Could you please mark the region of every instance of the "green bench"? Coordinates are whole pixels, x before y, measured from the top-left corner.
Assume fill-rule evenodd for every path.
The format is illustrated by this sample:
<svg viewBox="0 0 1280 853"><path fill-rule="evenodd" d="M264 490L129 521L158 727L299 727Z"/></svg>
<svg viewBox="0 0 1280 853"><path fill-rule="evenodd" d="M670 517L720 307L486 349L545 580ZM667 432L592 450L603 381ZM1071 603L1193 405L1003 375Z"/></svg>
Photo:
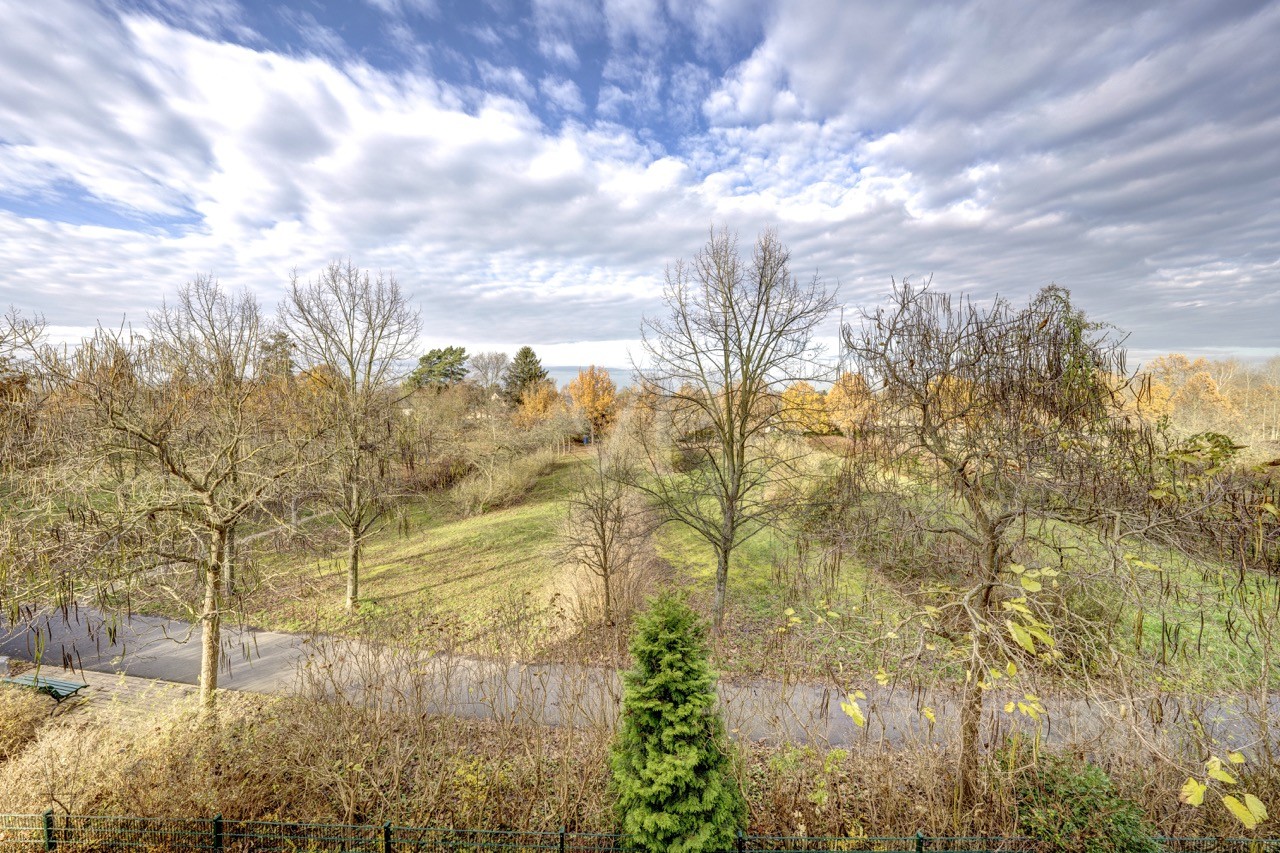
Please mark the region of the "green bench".
<svg viewBox="0 0 1280 853"><path fill-rule="evenodd" d="M54 698L57 705L89 685L87 683L71 681L32 674L23 674L2 678L0 682L31 688Z"/></svg>

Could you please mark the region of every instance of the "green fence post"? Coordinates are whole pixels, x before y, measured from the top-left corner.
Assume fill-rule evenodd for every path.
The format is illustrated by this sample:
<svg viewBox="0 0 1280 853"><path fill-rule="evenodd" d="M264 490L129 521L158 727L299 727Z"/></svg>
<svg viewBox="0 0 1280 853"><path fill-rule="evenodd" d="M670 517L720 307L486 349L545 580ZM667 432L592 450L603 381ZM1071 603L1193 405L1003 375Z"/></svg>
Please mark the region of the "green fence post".
<svg viewBox="0 0 1280 853"><path fill-rule="evenodd" d="M916 853L923 853L924 849L925 838L922 831L918 830L916 834L916 845L915 847Z"/></svg>
<svg viewBox="0 0 1280 853"><path fill-rule="evenodd" d="M559 853L565 853L566 847L566 828L563 824L559 830Z"/></svg>
<svg viewBox="0 0 1280 853"><path fill-rule="evenodd" d="M742 829L737 830L736 845L737 853L744 853L745 849L745 835Z"/></svg>
<svg viewBox="0 0 1280 853"><path fill-rule="evenodd" d="M52 808L45 810L42 816L43 820L44 842L46 852L56 850L56 844L54 839L53 814Z"/></svg>
<svg viewBox="0 0 1280 853"><path fill-rule="evenodd" d="M221 813L217 813L214 817L212 822L213 846L214 851L223 851L223 818Z"/></svg>
<svg viewBox="0 0 1280 853"><path fill-rule="evenodd" d="M390 821L386 821L383 825L382 830L382 849L383 853L392 853L392 825Z"/></svg>

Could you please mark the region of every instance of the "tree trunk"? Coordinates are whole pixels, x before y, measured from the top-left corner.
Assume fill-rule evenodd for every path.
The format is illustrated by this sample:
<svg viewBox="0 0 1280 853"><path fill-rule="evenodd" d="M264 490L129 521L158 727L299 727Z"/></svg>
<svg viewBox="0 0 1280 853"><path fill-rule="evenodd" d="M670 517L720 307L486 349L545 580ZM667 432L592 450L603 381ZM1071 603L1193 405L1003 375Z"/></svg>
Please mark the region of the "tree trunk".
<svg viewBox="0 0 1280 853"><path fill-rule="evenodd" d="M970 663L972 677L966 684L960 710L960 748L957 771L958 814L967 815L977 803L979 788L979 760L982 749L981 739L981 723L985 677L980 656L975 654Z"/></svg>
<svg viewBox="0 0 1280 853"><path fill-rule="evenodd" d="M349 555L347 573L347 581L345 607L348 612L354 611L359 595L360 542L354 524L348 529L349 537Z"/></svg>
<svg viewBox="0 0 1280 853"><path fill-rule="evenodd" d="M713 609L713 633L717 638L722 634L730 551L723 547L716 547L717 561Z"/></svg>
<svg viewBox="0 0 1280 853"><path fill-rule="evenodd" d="M211 716L216 710L216 694L219 668L220 636L222 567L226 554L227 530L218 530L211 534L210 552L204 575L204 599L201 617L202 629L202 646L199 694L202 716Z"/></svg>

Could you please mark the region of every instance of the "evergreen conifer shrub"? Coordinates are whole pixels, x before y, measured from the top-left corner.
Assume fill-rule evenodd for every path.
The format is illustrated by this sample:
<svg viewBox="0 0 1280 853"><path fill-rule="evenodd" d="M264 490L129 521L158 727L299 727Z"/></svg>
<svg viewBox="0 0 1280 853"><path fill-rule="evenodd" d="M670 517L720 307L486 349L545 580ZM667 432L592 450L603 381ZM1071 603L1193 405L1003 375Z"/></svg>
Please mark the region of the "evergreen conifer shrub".
<svg viewBox="0 0 1280 853"><path fill-rule="evenodd" d="M630 648L634 667L623 675L624 691L619 729L610 758L620 829L639 850L679 853L717 853L734 850L736 832L745 826L747 810L743 794L734 775L726 731L716 703L715 678L709 666L705 626L696 614L677 598L665 596L653 602L648 611L637 620L637 631Z"/></svg>

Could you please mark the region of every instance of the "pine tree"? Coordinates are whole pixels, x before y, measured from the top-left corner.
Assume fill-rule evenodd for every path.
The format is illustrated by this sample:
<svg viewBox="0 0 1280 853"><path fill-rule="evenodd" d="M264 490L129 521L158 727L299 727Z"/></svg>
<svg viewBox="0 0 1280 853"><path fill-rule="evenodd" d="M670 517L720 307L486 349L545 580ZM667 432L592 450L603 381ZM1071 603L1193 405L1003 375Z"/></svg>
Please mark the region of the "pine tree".
<svg viewBox="0 0 1280 853"><path fill-rule="evenodd" d="M669 595L658 599L637 622L637 633L631 645L634 667L624 675L623 713L610 759L621 830L639 850L684 853L732 850L736 832L746 824L746 804L733 773L724 724L716 707L715 678L709 667L705 625L685 604Z"/></svg>
<svg viewBox="0 0 1280 853"><path fill-rule="evenodd" d="M456 384L464 379L467 373L466 363L468 359L465 348L458 346L432 349L419 358L418 366L409 374L409 383L416 388L430 387L440 389Z"/></svg>
<svg viewBox="0 0 1280 853"><path fill-rule="evenodd" d="M526 394L548 380L548 374L531 347L523 346L517 352L514 358L504 373L502 395L511 405L520 405Z"/></svg>

